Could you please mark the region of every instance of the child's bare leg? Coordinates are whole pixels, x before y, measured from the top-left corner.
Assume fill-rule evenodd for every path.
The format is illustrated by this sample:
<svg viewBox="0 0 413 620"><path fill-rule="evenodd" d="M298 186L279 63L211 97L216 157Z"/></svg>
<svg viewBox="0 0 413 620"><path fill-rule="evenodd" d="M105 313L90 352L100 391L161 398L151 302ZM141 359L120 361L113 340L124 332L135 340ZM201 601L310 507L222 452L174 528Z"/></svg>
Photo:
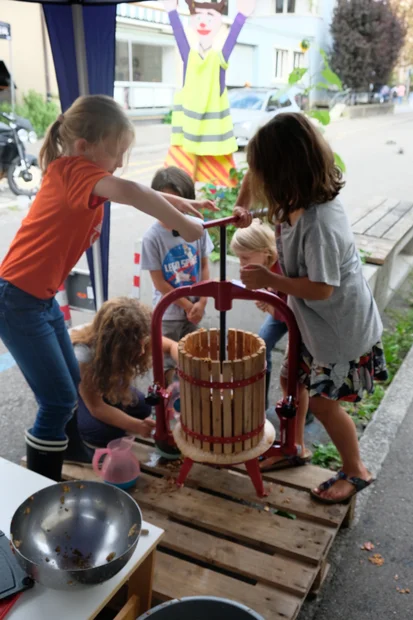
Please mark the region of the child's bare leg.
<svg viewBox="0 0 413 620"><path fill-rule="evenodd" d="M330 400L319 396L310 398L310 404L311 410L325 428L339 452L342 459L343 465L342 470L350 477L358 477L364 480L368 480L371 476L361 460L357 434L355 425L352 419L340 405L339 402ZM340 480L329 489L320 493L322 497L330 499L335 499L339 500L346 497L354 487L348 482Z"/></svg>
<svg viewBox="0 0 413 620"><path fill-rule="evenodd" d="M296 426L295 441L296 445L301 447L301 455L305 457L305 442L304 438L306 415L308 410L309 402L308 390L303 385L299 385L299 399L296 416ZM283 377L281 377L280 381L284 396L287 396L287 380Z"/></svg>

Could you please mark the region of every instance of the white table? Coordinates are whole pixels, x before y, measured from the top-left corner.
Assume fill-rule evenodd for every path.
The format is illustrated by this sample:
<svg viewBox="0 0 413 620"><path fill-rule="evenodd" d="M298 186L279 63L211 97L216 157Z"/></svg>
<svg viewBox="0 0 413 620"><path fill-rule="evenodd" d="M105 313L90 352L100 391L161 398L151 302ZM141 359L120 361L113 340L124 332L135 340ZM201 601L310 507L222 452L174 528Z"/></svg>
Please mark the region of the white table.
<svg viewBox="0 0 413 620"><path fill-rule="evenodd" d="M22 594L7 616L7 620L44 620L48 618L63 620L93 620L125 583L129 582L129 596L136 595L135 606L129 605L129 609L136 608L141 615L150 608L151 600L155 550L158 543L163 535L163 530L144 521L142 526L149 534L141 537L132 557L124 568L114 577L105 583L76 591L60 591L48 589L39 584ZM0 489L2 490L0 506L0 529L10 538L10 524L14 512L25 499L40 490L55 483L49 479L27 470L0 457ZM127 618L136 614L121 616Z"/></svg>

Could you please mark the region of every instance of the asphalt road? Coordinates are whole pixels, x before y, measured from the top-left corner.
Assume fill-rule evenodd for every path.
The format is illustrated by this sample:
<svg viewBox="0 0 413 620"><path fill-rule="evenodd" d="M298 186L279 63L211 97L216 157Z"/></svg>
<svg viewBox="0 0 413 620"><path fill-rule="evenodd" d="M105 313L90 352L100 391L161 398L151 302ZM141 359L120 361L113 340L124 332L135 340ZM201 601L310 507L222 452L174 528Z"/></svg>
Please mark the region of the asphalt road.
<svg viewBox="0 0 413 620"><path fill-rule="evenodd" d="M411 200L412 192L413 111L405 111L390 117L338 121L329 127L326 135L347 165L347 184L343 191L342 196L349 210L364 204L373 196L379 195ZM32 421L35 414L34 400L21 375L0 341L0 455L17 461L23 452L23 431ZM141 236L151 223L151 218L130 207L113 204L110 255L110 297L131 293L133 265L133 243ZM122 176L148 185L156 170L163 165L169 139L169 126L138 126L136 147ZM0 185L0 257L1 261L27 210L27 205L10 195L7 189ZM85 315L77 313L73 316L75 325L84 322ZM236 155L238 162L245 160L245 154L240 153ZM78 267L86 268L86 262L83 257Z"/></svg>

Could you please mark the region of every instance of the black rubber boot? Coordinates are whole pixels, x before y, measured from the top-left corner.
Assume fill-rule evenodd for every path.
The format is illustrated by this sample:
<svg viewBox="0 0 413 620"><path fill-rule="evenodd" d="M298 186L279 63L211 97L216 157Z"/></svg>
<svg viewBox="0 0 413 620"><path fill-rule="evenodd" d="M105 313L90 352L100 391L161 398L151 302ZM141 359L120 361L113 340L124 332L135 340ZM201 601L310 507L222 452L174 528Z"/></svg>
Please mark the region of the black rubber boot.
<svg viewBox="0 0 413 620"><path fill-rule="evenodd" d="M265 410L267 410L269 405L268 404L269 391L271 379L271 372L268 372L267 370L266 375L265 395Z"/></svg>
<svg viewBox="0 0 413 620"><path fill-rule="evenodd" d="M64 462L75 464L91 464L92 462L94 451L85 445L78 430L77 419L77 411L75 410L73 415L65 427L65 431L68 438L68 446L64 456Z"/></svg>
<svg viewBox="0 0 413 620"><path fill-rule="evenodd" d="M33 436L30 432L26 430L25 434L27 463L27 469L58 482L61 481L62 468L64 455L68 444L68 439L57 441L41 440Z"/></svg>

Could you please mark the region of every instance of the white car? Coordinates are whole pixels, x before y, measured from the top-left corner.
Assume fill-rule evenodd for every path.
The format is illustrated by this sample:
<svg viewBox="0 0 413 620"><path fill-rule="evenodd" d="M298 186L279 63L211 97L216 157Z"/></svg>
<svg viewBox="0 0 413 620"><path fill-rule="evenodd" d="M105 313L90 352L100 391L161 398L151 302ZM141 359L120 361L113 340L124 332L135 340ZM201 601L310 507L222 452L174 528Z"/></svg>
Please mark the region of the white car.
<svg viewBox="0 0 413 620"><path fill-rule="evenodd" d="M258 129L264 125L276 115L282 112L300 112L301 108L305 106L305 96L300 88L293 86L287 90L283 90L275 88L270 89L258 88L237 88L229 90L230 109L234 127L234 134L236 138L238 146L241 148L245 147Z"/></svg>

